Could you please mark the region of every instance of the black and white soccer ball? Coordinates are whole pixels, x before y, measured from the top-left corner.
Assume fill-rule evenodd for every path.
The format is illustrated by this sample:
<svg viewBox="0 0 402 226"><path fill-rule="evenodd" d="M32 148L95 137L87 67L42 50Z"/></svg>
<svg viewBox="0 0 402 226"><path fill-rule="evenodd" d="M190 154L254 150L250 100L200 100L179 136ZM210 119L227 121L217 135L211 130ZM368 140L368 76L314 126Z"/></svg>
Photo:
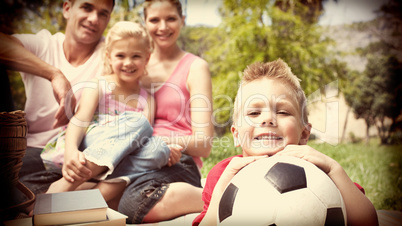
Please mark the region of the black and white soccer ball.
<svg viewBox="0 0 402 226"><path fill-rule="evenodd" d="M330 178L321 170L313 164L304 160L298 158L286 156L275 156L255 161L242 169L235 175L225 190L220 201L218 211L218 225L275 225L279 226L286 225L346 225L346 211L342 197L336 186Z"/></svg>

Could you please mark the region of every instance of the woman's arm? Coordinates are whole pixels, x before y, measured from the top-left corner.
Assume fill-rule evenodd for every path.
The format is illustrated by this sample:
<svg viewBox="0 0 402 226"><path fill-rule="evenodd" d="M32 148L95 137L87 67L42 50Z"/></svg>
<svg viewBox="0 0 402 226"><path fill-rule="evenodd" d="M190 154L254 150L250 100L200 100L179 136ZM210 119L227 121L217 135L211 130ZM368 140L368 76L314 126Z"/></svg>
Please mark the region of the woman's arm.
<svg viewBox="0 0 402 226"><path fill-rule="evenodd" d="M212 89L211 76L207 62L201 59L195 60L191 66L187 82L190 94L190 99L192 132L192 136L184 136L179 139L164 137L169 144L178 144L185 148L185 153L191 155L191 156L206 157L210 154L212 144L211 143L213 136L213 132L212 113L213 109L212 96Z"/></svg>
<svg viewBox="0 0 402 226"><path fill-rule="evenodd" d="M84 138L86 131L93 118L95 112L98 106L99 100L99 89L98 80L94 78L93 83L96 86L84 88L77 111L73 117L68 125L66 132L65 143L65 147L64 162L62 171L65 178L70 181L88 179L91 177L91 172L85 165L86 161L82 152L78 150L79 146Z"/></svg>

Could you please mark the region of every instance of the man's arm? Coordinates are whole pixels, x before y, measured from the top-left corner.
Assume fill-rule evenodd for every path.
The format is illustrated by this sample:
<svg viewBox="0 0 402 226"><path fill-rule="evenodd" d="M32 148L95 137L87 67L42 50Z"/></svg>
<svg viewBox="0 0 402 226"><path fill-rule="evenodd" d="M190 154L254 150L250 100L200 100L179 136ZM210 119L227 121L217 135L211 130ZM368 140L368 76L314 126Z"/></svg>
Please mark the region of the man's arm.
<svg viewBox="0 0 402 226"><path fill-rule="evenodd" d="M68 123L70 117L67 116L65 112L65 106L70 106L71 117L75 109L76 101L72 92L70 83L59 69L45 62L29 51L30 50L25 49L21 42L15 37L0 33L0 63L10 69L35 75L46 79L50 81L52 85L55 98L60 105L55 117L56 120L53 126L55 128ZM67 95L71 91L70 97Z"/></svg>

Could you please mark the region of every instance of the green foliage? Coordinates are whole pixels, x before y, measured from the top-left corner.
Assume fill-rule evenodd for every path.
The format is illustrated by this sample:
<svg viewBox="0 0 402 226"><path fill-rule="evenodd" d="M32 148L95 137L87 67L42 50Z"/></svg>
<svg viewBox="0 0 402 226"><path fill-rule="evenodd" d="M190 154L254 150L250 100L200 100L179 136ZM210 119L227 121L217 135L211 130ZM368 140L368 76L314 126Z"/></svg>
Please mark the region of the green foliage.
<svg viewBox="0 0 402 226"><path fill-rule="evenodd" d="M30 1L0 1L0 30L1 32L9 34L17 32L36 32L45 27L51 30L53 26L58 29L62 28L63 24L61 20L59 20L62 16L60 18L60 10L57 10L62 6L63 0L32 0Z"/></svg>
<svg viewBox="0 0 402 226"><path fill-rule="evenodd" d="M391 143L399 143L399 141L394 139L398 137L396 133L401 130L401 123L397 120L402 112L402 80L400 75L402 71L402 65L400 59L395 56L401 56L402 47L401 36L402 17L400 13L402 6L401 2L396 0L391 0L382 6L381 11L382 13L380 17L370 22L353 24L352 28L358 31L366 32L376 37L378 41L373 42L363 48L357 49L357 53L362 57L367 59L367 64L364 73L352 72L348 74L349 81L344 86L344 90L345 98L349 106L351 106L357 118L363 118L367 126L367 132L366 139L369 140L368 129L370 126L375 125L382 144ZM391 126L385 124L385 118L390 118L392 122Z"/></svg>
<svg viewBox="0 0 402 226"><path fill-rule="evenodd" d="M211 42L212 38L211 37L211 33L215 28L199 26L195 27L191 26L185 26L181 31L180 38L179 36L178 42L179 46L186 51L187 51L201 57L201 58L205 58L205 54L208 50L212 48Z"/></svg>
<svg viewBox="0 0 402 226"><path fill-rule="evenodd" d="M25 100L26 102L25 90L24 85L22 81L22 79L19 73L20 72L13 71L9 71L7 72L9 76L11 93L13 98L15 111L16 110L24 110Z"/></svg>
<svg viewBox="0 0 402 226"><path fill-rule="evenodd" d="M116 22L121 21L129 21L138 22L142 23L141 12L141 11L140 7L134 7L138 5L137 4L136 1L132 1L134 2L133 8L129 6L128 0L123 0L119 1L116 1L116 5L115 6L109 22L108 27L104 32L105 37L110 27L112 27Z"/></svg>
<svg viewBox="0 0 402 226"><path fill-rule="evenodd" d="M388 48L398 51L402 51L402 38L401 40L402 32L401 28L402 24L402 2L399 0L390 0L381 7L382 17L378 20L379 26L377 26L383 29L378 33L381 40L384 44L388 46Z"/></svg>
<svg viewBox="0 0 402 226"><path fill-rule="evenodd" d="M221 25L211 32L211 47L205 54L205 59L209 62L213 78L213 96L226 97L214 99L214 108L220 110L214 115L217 123L223 127L220 134L227 132L231 116L230 111L221 109L230 109L237 91L237 85L240 79L239 75L248 65L258 61L266 62L281 58L291 66L293 72L302 80L302 87L308 95L329 83L343 78L345 65L337 61L328 47L334 43L330 40L323 37L323 32L317 24L307 21L302 17L309 10L307 5L293 0L294 10L283 10L283 8L277 7L269 0L255 0L251 1L239 0L225 0L220 10L223 20Z"/></svg>
<svg viewBox="0 0 402 226"><path fill-rule="evenodd" d="M365 71L361 74L355 74L354 78L351 82L350 89L345 95L346 100L352 108L356 118L363 118L366 122L367 126L377 125L378 129L378 133L381 139L382 144L388 143L391 133L384 123L385 117L391 118L394 122L401 113L402 108L401 97L402 81L400 77L401 69L400 63L396 58L391 56L375 55L372 54L367 57L368 61Z"/></svg>
<svg viewBox="0 0 402 226"><path fill-rule="evenodd" d="M55 33L59 31L63 31L65 27L65 21L62 14L62 8L63 0L36 0L32 1L2 1L0 4L2 12L0 15L0 31L6 33L34 33L38 32L42 29L48 29L51 33ZM23 111L26 98L24 86L21 77L18 72L12 71L8 71L13 99L15 108Z"/></svg>
<svg viewBox="0 0 402 226"><path fill-rule="evenodd" d="M364 187L367 196L371 201L377 210L383 209L388 210L402 210L402 158L401 145L387 146L381 146L375 145L379 141L373 140L369 146L360 143L352 144L343 144L334 146L324 143L321 144L310 141L309 145L339 162L351 179L357 183ZM241 149L233 147L233 139L230 134L214 140L212 152L209 157L203 159L204 165L201 171L203 178L206 178L212 167L222 160L231 156L241 154Z"/></svg>
<svg viewBox="0 0 402 226"><path fill-rule="evenodd" d="M232 156L242 154L242 150L241 149L234 146L233 139L232 135L230 133L218 138L214 138L211 153L208 158L202 158L203 163L203 167L201 169L202 178L206 178L208 174L212 167L222 160Z"/></svg>
<svg viewBox="0 0 402 226"><path fill-rule="evenodd" d="M39 5L33 8L33 6L27 7L21 9L21 14L12 21L12 25L14 33L36 33L43 29L48 29L51 33L55 33L59 31L63 32L66 24L63 16L62 11L63 0L44 0L40 1L37 1Z"/></svg>
<svg viewBox="0 0 402 226"><path fill-rule="evenodd" d="M323 9L322 0L275 0L275 6L285 12L287 12L291 13L295 15L299 15L304 22L314 24L312 23L317 23L320 16L323 12Z"/></svg>

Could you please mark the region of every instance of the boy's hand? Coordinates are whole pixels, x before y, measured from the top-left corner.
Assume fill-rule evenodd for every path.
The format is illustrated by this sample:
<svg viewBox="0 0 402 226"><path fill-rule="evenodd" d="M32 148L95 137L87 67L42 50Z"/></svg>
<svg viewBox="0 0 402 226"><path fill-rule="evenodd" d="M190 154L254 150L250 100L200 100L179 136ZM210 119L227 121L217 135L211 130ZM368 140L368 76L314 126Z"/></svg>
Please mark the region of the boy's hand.
<svg viewBox="0 0 402 226"><path fill-rule="evenodd" d="M84 155L81 151L77 150L73 150L69 151L65 151L64 162L62 169L62 173L64 178L68 181L72 183L75 181L78 181L87 180L91 178L92 171L85 166L86 160Z"/></svg>
<svg viewBox="0 0 402 226"><path fill-rule="evenodd" d="M230 181L237 173L241 169L251 163L259 159L265 158L269 156L252 156L248 157L234 157L229 163L223 172L218 181L213 191L209 207L200 225L216 225L216 222L219 203L225 188L226 188Z"/></svg>
<svg viewBox="0 0 402 226"><path fill-rule="evenodd" d="M222 186L219 189L223 191L229 183L230 181L237 173L239 171L244 167L253 162L259 159L266 158L269 156L250 156L248 157L234 157L230 162L222 174L216 186Z"/></svg>
<svg viewBox="0 0 402 226"><path fill-rule="evenodd" d="M346 207L347 223L349 225L378 225L378 221L376 211L373 205L367 197L360 191L349 177L340 164L328 156L306 145L289 145L284 148L284 150L277 153L276 155L284 155L297 157L308 161L314 164L326 173L333 181L340 191Z"/></svg>
<svg viewBox="0 0 402 226"><path fill-rule="evenodd" d="M278 156L284 156L284 155L297 157L301 159L303 159L312 163L318 167L323 171L330 176L331 172L337 167L340 166L337 162L328 156L322 153L307 145L287 145L284 149L276 154Z"/></svg>

